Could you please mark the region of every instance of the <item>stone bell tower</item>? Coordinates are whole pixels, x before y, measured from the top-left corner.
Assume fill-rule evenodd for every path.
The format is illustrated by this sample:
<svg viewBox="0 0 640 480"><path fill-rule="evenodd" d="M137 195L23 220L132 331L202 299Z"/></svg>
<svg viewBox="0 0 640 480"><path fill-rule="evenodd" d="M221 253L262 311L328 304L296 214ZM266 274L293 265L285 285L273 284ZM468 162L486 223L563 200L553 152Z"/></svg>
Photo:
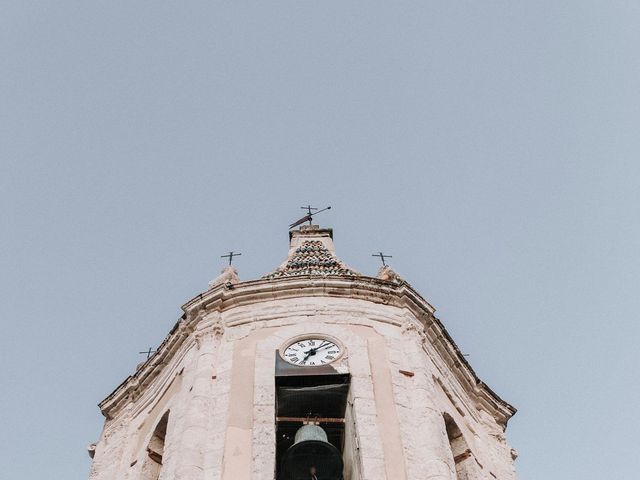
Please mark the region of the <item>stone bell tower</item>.
<svg viewBox="0 0 640 480"><path fill-rule="evenodd" d="M106 420L99 441L88 448L93 459L90 480L480 480L514 480L515 451L506 444L505 427L516 410L485 385L476 375L434 313L435 309L389 267L383 267L375 278L359 274L336 257L332 230L310 225L291 232L289 255L279 268L257 280L241 281L230 266L203 292L182 306L184 313L153 355L99 405Z"/></svg>

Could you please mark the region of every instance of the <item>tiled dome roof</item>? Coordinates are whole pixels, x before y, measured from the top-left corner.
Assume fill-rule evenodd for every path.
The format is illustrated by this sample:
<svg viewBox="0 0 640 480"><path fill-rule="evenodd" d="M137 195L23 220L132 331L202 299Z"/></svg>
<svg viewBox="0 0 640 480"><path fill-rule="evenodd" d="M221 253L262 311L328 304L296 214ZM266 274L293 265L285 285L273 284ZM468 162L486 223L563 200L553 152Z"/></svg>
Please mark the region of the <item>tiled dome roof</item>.
<svg viewBox="0 0 640 480"><path fill-rule="evenodd" d="M294 250L284 266L279 268L275 271L262 277L266 279L306 275L330 276L331 275L356 276L359 274L350 269L337 258L326 248L322 241L316 240L305 240L301 245Z"/></svg>

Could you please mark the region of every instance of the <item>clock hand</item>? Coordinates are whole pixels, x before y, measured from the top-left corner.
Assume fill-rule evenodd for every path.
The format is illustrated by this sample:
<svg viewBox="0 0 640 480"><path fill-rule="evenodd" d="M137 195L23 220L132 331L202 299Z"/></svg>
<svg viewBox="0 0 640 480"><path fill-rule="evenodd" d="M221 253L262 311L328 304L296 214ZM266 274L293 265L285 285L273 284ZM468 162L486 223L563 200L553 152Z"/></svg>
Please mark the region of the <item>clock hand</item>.
<svg viewBox="0 0 640 480"><path fill-rule="evenodd" d="M301 363L303 363L313 354L315 354L315 350L313 349L312 349L307 352L306 351L306 356L304 358Z"/></svg>
<svg viewBox="0 0 640 480"><path fill-rule="evenodd" d="M330 348L334 345L330 344L325 345L327 346L322 347L322 346L317 349L316 348L316 352L322 349Z"/></svg>
<svg viewBox="0 0 640 480"><path fill-rule="evenodd" d="M325 342L327 341L323 341L318 347L311 348L310 350L306 352L306 356L304 358L301 363L304 363L311 355L315 355L315 354L318 350L322 348L326 348L332 344Z"/></svg>
<svg viewBox="0 0 640 480"><path fill-rule="evenodd" d="M308 352L305 353L310 354L312 355L320 349L327 343L327 346L331 345L326 342L323 342L322 344L316 347L311 348Z"/></svg>

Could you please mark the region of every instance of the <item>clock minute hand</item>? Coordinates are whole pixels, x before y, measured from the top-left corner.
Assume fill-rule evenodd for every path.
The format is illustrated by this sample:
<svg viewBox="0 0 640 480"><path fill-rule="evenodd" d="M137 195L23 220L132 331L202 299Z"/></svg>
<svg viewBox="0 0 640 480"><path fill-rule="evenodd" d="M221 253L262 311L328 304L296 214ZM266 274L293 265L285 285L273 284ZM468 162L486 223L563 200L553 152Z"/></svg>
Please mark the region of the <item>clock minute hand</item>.
<svg viewBox="0 0 640 480"><path fill-rule="evenodd" d="M316 352L322 349L331 348L333 345L329 343L325 346L321 346L319 347L315 350Z"/></svg>
<svg viewBox="0 0 640 480"><path fill-rule="evenodd" d="M310 356L315 354L318 350L330 347L332 344L325 341L324 341L317 347L311 348L307 353L306 351L306 355L304 358L301 363L304 363Z"/></svg>

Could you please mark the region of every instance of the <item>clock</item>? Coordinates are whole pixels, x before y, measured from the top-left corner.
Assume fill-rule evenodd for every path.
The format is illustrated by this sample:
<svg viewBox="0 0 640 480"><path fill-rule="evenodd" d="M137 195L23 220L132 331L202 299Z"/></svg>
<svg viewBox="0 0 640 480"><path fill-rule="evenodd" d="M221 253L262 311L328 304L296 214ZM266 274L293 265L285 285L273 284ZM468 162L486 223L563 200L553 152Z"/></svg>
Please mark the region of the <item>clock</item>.
<svg viewBox="0 0 640 480"><path fill-rule="evenodd" d="M286 347L281 350L281 357L287 362L294 365L309 367L326 365L335 361L342 355L343 349L337 340L321 335L309 335L294 339L286 343Z"/></svg>

